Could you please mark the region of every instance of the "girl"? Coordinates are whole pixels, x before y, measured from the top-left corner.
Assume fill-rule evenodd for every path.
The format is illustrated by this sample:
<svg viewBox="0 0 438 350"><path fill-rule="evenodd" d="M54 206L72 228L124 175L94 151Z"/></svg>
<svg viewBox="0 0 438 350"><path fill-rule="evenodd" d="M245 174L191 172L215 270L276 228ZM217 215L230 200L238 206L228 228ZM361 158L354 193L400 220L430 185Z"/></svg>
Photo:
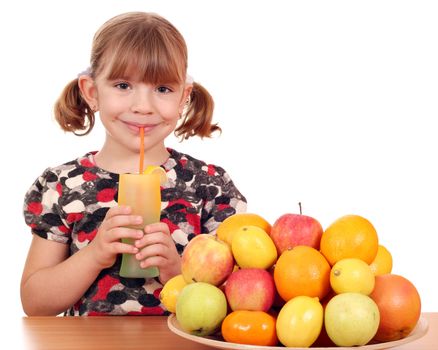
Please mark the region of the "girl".
<svg viewBox="0 0 438 350"><path fill-rule="evenodd" d="M180 273L180 258L185 245L196 235L204 233L213 234L219 224L227 217L246 208L246 201L223 169L165 147L164 140L172 132L184 139L194 136L207 137L220 128L211 124L213 105L212 98L205 89L187 76L187 50L183 37L168 21L157 15L146 13L127 13L112 18L99 29L94 38L89 69L67 85L55 106L56 119L64 130L79 134L88 134L93 127L97 110L106 131L106 139L100 151L92 152L59 166L46 169L26 193L24 207L25 222L31 227L33 238L24 269L21 284L21 298L24 311L29 315L56 315L62 312L66 315L123 315L128 314L161 315L167 313L157 297L165 281ZM141 222L141 218L131 214L131 208L116 205L119 174L137 172L139 158L140 128L144 128L144 164L159 165L167 172L168 182L162 188L162 210L160 222L145 226L144 231L124 228ZM159 278L121 278L119 274L122 253L134 254L144 268L156 265L160 271ZM123 244L120 238L133 238L135 245Z"/></svg>

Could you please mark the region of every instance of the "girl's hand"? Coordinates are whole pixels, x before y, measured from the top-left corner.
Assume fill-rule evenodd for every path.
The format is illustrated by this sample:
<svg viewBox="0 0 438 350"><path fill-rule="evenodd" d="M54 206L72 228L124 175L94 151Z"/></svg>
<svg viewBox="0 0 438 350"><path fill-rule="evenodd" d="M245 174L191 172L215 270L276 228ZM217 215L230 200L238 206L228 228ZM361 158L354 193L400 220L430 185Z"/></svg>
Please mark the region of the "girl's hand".
<svg viewBox="0 0 438 350"><path fill-rule="evenodd" d="M161 283L164 284L171 278L176 275L181 273L181 258L177 250L174 242L170 234L167 224L161 222L148 225L144 228L145 235L136 241L135 245L140 251L136 254L136 258L141 261L140 266L143 268L154 266L158 267L160 272L159 278Z"/></svg>
<svg viewBox="0 0 438 350"><path fill-rule="evenodd" d="M128 228L126 226L142 224L142 216L130 215L132 211L130 207L122 206L115 206L108 210L104 219L100 226L96 235L88 247L93 250L93 256L95 259L97 264L103 269L112 266L115 262L117 254L126 253L135 254L139 252L139 249L129 244L123 243L119 240L122 238L130 238L134 240L141 239L144 235L143 231Z"/></svg>

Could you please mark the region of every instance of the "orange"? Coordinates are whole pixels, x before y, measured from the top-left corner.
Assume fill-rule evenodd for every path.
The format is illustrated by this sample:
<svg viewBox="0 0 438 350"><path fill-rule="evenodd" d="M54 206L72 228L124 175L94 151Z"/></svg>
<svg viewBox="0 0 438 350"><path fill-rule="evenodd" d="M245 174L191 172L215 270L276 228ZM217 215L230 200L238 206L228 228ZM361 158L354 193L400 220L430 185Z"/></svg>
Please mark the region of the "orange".
<svg viewBox="0 0 438 350"><path fill-rule="evenodd" d="M228 342L243 344L266 346L275 346L278 342L276 331L276 318L266 312L260 311L237 310L232 312L226 316L221 325L221 332L224 339Z"/></svg>
<svg viewBox="0 0 438 350"><path fill-rule="evenodd" d="M218 227L216 232L217 236L220 240L224 241L231 245L233 236L241 227L246 226L256 226L262 229L269 235L271 230L271 225L264 218L259 215L251 213L237 213L225 219Z"/></svg>
<svg viewBox="0 0 438 350"><path fill-rule="evenodd" d="M373 261L376 256L378 248L378 235L373 225L365 218L358 215L346 215L333 222L323 233L321 238L320 249L321 252L332 266L341 259L348 258L357 258L362 260L369 264Z"/></svg>
<svg viewBox="0 0 438 350"><path fill-rule="evenodd" d="M301 296L318 297L320 301L330 290L330 273L331 267L325 258L320 252L313 248L308 246L297 246L290 250L284 251L278 259L274 269L274 279L277 290L283 300L288 301L294 297Z"/></svg>
<svg viewBox="0 0 438 350"><path fill-rule="evenodd" d="M392 266L393 262L391 253L382 245L379 245L376 257L370 265L371 269L376 276L391 273L392 270Z"/></svg>

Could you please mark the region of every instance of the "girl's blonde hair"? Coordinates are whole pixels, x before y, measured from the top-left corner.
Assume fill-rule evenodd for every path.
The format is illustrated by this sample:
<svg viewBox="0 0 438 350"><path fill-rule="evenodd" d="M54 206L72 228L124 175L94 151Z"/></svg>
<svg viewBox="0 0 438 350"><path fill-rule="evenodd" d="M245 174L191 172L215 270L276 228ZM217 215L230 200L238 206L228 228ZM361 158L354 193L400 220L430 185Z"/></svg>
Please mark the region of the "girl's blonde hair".
<svg viewBox="0 0 438 350"><path fill-rule="evenodd" d="M104 71L110 72L106 78L113 79L124 77L132 68L143 77L143 82L153 84L164 83L184 83L186 79L187 63L187 49L185 41L179 32L170 22L158 15L149 13L133 12L119 15L104 23L94 36L90 62L89 74L93 79ZM92 129L95 122L95 114L82 96L78 84L78 79L74 79L66 86L55 104L54 111L56 119L63 130L72 132L77 135L87 135ZM206 89L199 84L194 82L188 105L179 125L175 130L175 135L184 139L194 136L209 137L215 131L221 130L217 124L211 124L214 106L213 99Z"/></svg>

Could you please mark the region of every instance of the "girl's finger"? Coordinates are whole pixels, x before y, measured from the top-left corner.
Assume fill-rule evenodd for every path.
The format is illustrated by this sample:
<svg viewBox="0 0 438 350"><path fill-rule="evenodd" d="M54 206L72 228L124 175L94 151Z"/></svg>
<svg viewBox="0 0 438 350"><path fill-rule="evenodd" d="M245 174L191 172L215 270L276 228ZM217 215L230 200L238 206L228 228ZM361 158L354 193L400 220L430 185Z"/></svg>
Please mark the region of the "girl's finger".
<svg viewBox="0 0 438 350"><path fill-rule="evenodd" d="M114 253L117 254L125 254L123 253L130 254L137 254L139 251L140 250L132 245L116 241L112 243L112 248Z"/></svg>
<svg viewBox="0 0 438 350"><path fill-rule="evenodd" d="M167 234L160 231L159 232L149 233L144 234L144 236L140 239L135 242L135 245L139 248L141 248L150 245L159 244L163 245L167 247L171 247L175 245L171 236Z"/></svg>
<svg viewBox="0 0 438 350"><path fill-rule="evenodd" d="M132 210L131 207L127 206L122 206L116 205L118 206L111 207L107 212L105 216L105 219L108 219L114 216L119 215L127 215L131 214Z"/></svg>
<svg viewBox="0 0 438 350"><path fill-rule="evenodd" d="M139 251L136 255L137 260L142 260L155 256L160 256L166 258L169 256L170 251L169 247L166 246L162 244L151 244L141 248L136 245L135 245L138 249L139 247Z"/></svg>
<svg viewBox="0 0 438 350"><path fill-rule="evenodd" d="M123 227L139 225L141 224L143 220L141 216L135 215L116 215L107 219L105 223L106 224L106 228L109 229L116 227Z"/></svg>
<svg viewBox="0 0 438 350"><path fill-rule="evenodd" d="M168 234L170 234L169 228L167 224L159 222L157 223L149 224L145 226L145 230L144 228L145 233L162 232Z"/></svg>
<svg viewBox="0 0 438 350"><path fill-rule="evenodd" d="M119 240L123 238L130 238L134 240L141 240L144 235L143 231L142 230L138 230L125 227L116 227L114 228L106 231L105 235L110 241L114 241Z"/></svg>
<svg viewBox="0 0 438 350"><path fill-rule="evenodd" d="M165 266L168 262L169 261L165 258L160 256L152 256L140 262L140 265L142 268L153 267L153 266L158 267Z"/></svg>

